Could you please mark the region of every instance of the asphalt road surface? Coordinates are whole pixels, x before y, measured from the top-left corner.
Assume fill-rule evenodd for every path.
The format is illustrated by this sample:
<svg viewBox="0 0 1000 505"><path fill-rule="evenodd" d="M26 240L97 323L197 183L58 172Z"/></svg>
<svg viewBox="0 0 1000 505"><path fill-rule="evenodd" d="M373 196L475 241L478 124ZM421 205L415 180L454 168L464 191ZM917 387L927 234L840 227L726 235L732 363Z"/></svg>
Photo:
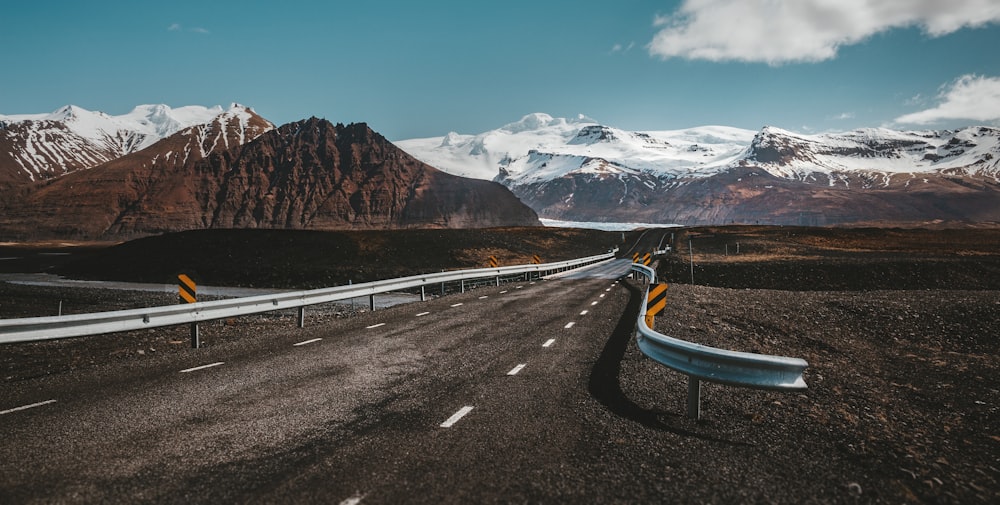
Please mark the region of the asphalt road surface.
<svg viewBox="0 0 1000 505"><path fill-rule="evenodd" d="M108 502L131 503L291 503L652 502L661 500L666 482L637 477L648 464L649 441L616 436L614 427L623 423L644 430L642 415L621 392L618 363L631 336L641 300L636 289L615 281L628 271L628 260L619 260L547 280L476 289L465 293L379 310L327 324L285 329L266 335L247 335L245 341L129 364L117 364L4 385L0 397L0 503Z"/></svg>

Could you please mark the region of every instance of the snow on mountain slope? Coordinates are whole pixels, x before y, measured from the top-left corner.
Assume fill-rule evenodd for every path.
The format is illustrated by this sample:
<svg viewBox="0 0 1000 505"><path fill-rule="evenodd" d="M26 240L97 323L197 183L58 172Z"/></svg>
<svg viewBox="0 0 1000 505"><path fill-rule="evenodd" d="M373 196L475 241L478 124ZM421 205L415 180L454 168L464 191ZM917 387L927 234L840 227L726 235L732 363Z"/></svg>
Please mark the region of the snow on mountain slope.
<svg viewBox="0 0 1000 505"><path fill-rule="evenodd" d="M423 161L456 175L495 179L511 187L529 184L539 184L573 174L589 174L600 177L641 176L645 181L701 178L716 175L736 167L756 166L780 178L829 185L848 185L855 175L887 185L894 175L929 173L952 175L974 175L1000 178L1000 128L971 127L956 131L898 131L881 128L862 129L850 132L805 135L767 126L759 132L721 126L711 126L669 131L633 132L602 125L584 116L571 120L535 113L502 128L477 135L450 134L444 137L399 141L398 145Z"/></svg>
<svg viewBox="0 0 1000 505"><path fill-rule="evenodd" d="M561 177L570 173L645 173L656 176L667 175L675 176L714 173L717 169L734 161L754 137L754 132L735 128L713 126L671 131L647 132L632 132L602 125L582 115L575 119L554 118L544 113L534 113L501 128L477 135L461 135L453 132L443 137L400 141L396 144L422 161L453 174L486 179L502 178L508 184L523 184Z"/></svg>
<svg viewBox="0 0 1000 505"><path fill-rule="evenodd" d="M127 114L114 116L69 105L47 114L0 115L0 173L0 178L9 181L32 181L50 178L81 169L86 169L141 150L179 131L194 126L209 123L222 116L237 118L237 123L246 126L251 114L249 108L233 103L230 108L193 106L174 108L164 105L139 105ZM230 124L228 119L222 124Z"/></svg>
<svg viewBox="0 0 1000 505"><path fill-rule="evenodd" d="M881 176L887 186L893 174L937 173L955 175L977 175L1000 178L1000 129L985 127L971 127L955 131L915 131L903 132L880 128L862 129L846 133L809 135L798 134L772 127L765 127L753 140L739 164L758 166L779 177L796 180L821 182L824 175L831 186L844 181L843 175L862 173Z"/></svg>

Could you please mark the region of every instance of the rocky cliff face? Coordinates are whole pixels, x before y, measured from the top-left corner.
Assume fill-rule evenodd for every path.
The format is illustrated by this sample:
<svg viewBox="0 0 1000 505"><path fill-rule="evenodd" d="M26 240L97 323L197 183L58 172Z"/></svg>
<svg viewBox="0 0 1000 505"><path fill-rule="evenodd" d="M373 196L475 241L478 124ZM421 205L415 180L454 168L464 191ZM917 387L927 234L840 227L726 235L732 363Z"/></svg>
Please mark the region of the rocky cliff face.
<svg viewBox="0 0 1000 505"><path fill-rule="evenodd" d="M451 176L415 160L362 123L345 126L314 118L282 126L243 144L222 134L232 130L219 122L176 134L145 150L82 172L77 172L27 189L9 200L0 219L0 231L13 238L38 238L42 237L119 239L189 229L220 228L340 229L447 228L538 225L537 215L500 184Z"/></svg>

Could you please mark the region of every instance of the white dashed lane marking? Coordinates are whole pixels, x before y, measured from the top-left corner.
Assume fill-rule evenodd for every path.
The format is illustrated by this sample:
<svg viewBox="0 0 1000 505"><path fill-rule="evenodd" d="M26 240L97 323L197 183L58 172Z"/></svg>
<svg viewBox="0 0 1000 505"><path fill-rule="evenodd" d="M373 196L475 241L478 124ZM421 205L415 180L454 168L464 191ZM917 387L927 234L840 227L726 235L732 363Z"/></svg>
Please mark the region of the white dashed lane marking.
<svg viewBox="0 0 1000 505"><path fill-rule="evenodd" d="M598 301L594 301L590 304L593 306L593 305L597 305L598 303Z"/></svg>
<svg viewBox="0 0 1000 505"><path fill-rule="evenodd" d="M371 329L380 327L385 325L387 323L380 323L372 325L366 327L366 329Z"/></svg>
<svg viewBox="0 0 1000 505"><path fill-rule="evenodd" d="M588 312L588 310L585 310L581 311L580 315L583 316L581 315L586 315Z"/></svg>
<svg viewBox="0 0 1000 505"><path fill-rule="evenodd" d="M452 308L461 306L464 304L462 303L456 303L451 305Z"/></svg>
<svg viewBox="0 0 1000 505"><path fill-rule="evenodd" d="M482 296L481 296L477 299L481 299L480 300L488 298L488 296L486 295Z"/></svg>
<svg viewBox="0 0 1000 505"><path fill-rule="evenodd" d="M449 428L455 424L467 414L473 410L474 406L464 406L439 426L445 428Z"/></svg>
<svg viewBox="0 0 1000 505"><path fill-rule="evenodd" d="M191 368L182 370L181 369L180 373L187 373L200 370L214 367L219 366L224 364L224 362L218 362L214 363Z"/></svg>
<svg viewBox="0 0 1000 505"><path fill-rule="evenodd" d="M293 344L293 346L301 346L320 341L323 339L321 338L316 338L304 341Z"/></svg>
<svg viewBox="0 0 1000 505"><path fill-rule="evenodd" d="M505 291L500 291L500 294L504 294L508 292L507 290L503 290Z"/></svg>
<svg viewBox="0 0 1000 505"><path fill-rule="evenodd" d="M419 313L414 317L421 317L430 314L430 312L424 312L420 313Z"/></svg>
<svg viewBox="0 0 1000 505"><path fill-rule="evenodd" d="M564 329L568 329L572 328L575 324L575 322L568 322L564 327Z"/></svg>
<svg viewBox="0 0 1000 505"><path fill-rule="evenodd" d="M0 411L0 415L3 415L19 411L25 410L42 406L57 402L54 399L27 405L22 406Z"/></svg>
<svg viewBox="0 0 1000 505"><path fill-rule="evenodd" d="M551 346L555 341L555 339L550 339L548 340L541 346L546 348Z"/></svg>
<svg viewBox="0 0 1000 505"><path fill-rule="evenodd" d="M512 376L515 375L521 371L526 365L527 364L519 364L507 373L508 376Z"/></svg>

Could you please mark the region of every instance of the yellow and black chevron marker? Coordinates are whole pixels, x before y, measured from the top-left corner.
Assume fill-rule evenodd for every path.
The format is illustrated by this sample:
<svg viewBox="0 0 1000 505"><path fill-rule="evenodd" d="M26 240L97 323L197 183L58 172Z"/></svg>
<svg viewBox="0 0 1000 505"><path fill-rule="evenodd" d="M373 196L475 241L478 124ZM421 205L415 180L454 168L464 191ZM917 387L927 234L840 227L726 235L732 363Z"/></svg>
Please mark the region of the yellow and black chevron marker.
<svg viewBox="0 0 1000 505"><path fill-rule="evenodd" d="M653 328L655 316L662 312L665 307L666 301L666 291L669 286L665 283L661 283L650 286L647 299L645 321L648 327Z"/></svg>
<svg viewBox="0 0 1000 505"><path fill-rule="evenodd" d="M633 254L633 263L638 263L639 257L639 253L637 252Z"/></svg>
<svg viewBox="0 0 1000 505"><path fill-rule="evenodd" d="M646 266L650 265L652 261L652 254L650 253L646 253L643 257L643 259L642 264Z"/></svg>
<svg viewBox="0 0 1000 505"><path fill-rule="evenodd" d="M542 262L540 256L536 254L532 256L532 263L535 264L541 264Z"/></svg>
<svg viewBox="0 0 1000 505"><path fill-rule="evenodd" d="M491 268L495 268L499 266L499 261L496 257L491 255L489 258L489 265Z"/></svg>
<svg viewBox="0 0 1000 505"><path fill-rule="evenodd" d="M196 303L196 283L191 278L184 274L179 274L178 277L179 298L182 303Z"/></svg>

